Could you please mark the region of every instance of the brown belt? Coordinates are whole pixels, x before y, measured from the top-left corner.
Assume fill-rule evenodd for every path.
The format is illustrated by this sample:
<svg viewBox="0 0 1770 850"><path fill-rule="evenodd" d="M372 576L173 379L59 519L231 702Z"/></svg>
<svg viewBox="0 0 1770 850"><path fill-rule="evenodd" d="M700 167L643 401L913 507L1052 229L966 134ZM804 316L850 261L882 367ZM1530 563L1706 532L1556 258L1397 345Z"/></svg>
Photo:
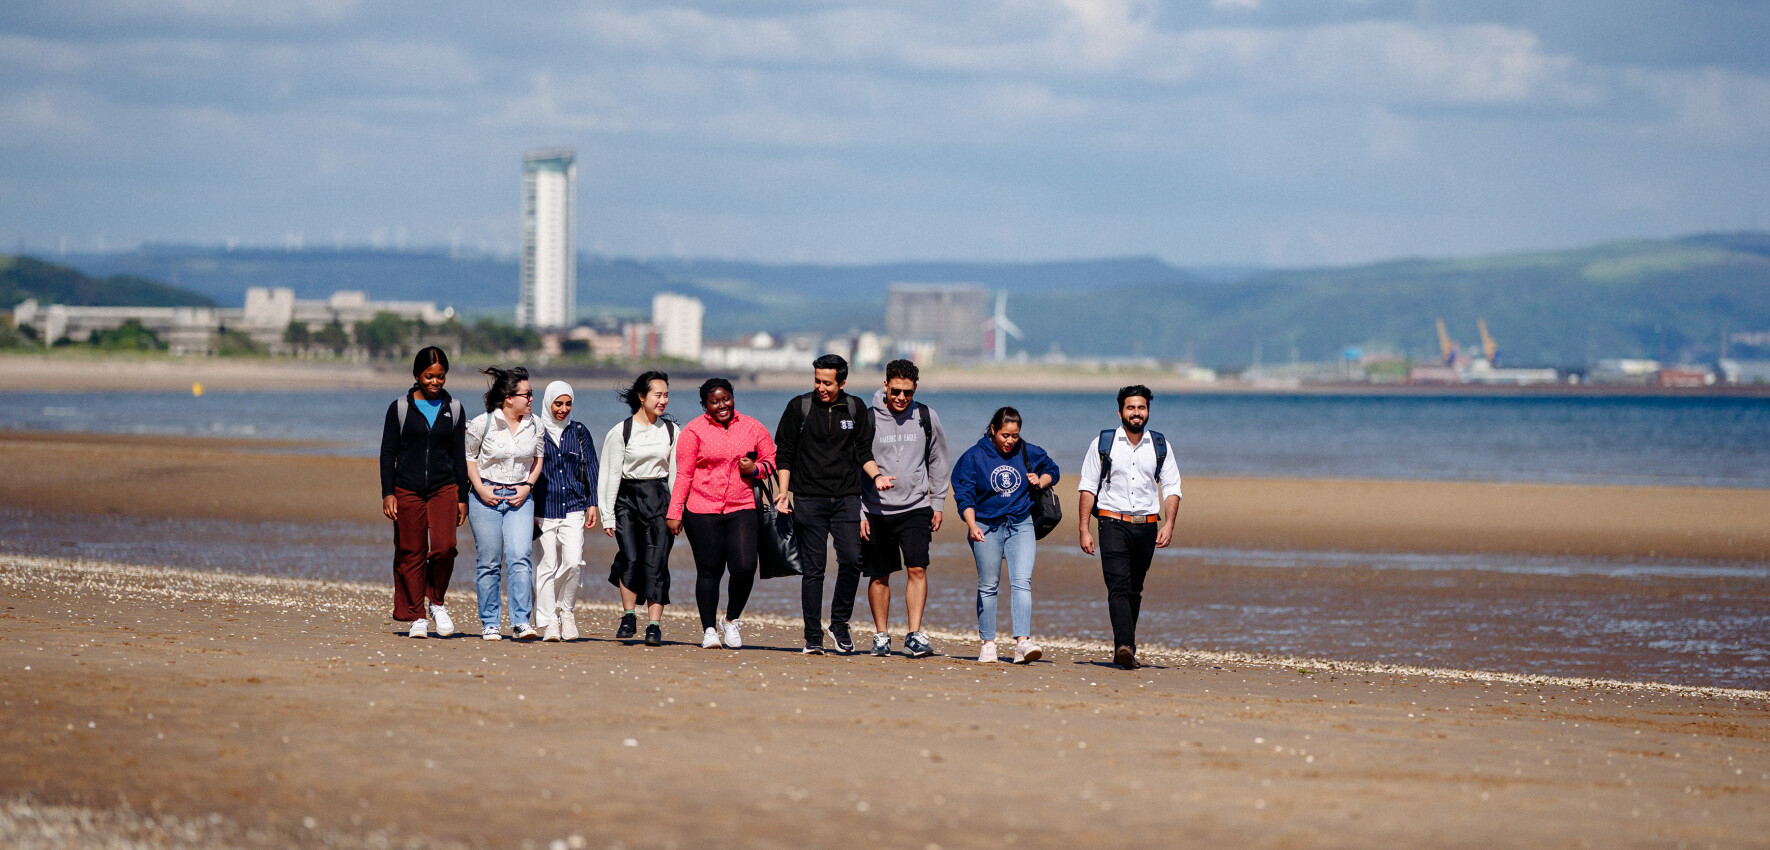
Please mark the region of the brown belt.
<svg viewBox="0 0 1770 850"><path fill-rule="evenodd" d="M1096 513L1098 517L1105 519L1111 519L1129 523L1142 524L1157 523L1160 516L1154 515L1130 516L1106 510L1098 510Z"/></svg>

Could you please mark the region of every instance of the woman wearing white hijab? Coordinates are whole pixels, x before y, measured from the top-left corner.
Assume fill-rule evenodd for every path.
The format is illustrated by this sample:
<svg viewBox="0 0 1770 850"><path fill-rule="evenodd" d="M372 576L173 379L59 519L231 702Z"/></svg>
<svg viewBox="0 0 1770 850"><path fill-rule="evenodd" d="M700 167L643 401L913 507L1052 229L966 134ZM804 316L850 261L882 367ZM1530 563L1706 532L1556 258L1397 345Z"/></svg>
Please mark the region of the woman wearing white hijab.
<svg viewBox="0 0 1770 850"><path fill-rule="evenodd" d="M534 620L543 629L543 641L578 640L578 635L573 608L579 583L584 531L600 522L596 488L598 464L593 438L587 427L572 419L573 388L563 381L552 381L545 389L539 420L543 427L545 447L541 485L536 494L536 522L539 527L540 554L536 578Z"/></svg>

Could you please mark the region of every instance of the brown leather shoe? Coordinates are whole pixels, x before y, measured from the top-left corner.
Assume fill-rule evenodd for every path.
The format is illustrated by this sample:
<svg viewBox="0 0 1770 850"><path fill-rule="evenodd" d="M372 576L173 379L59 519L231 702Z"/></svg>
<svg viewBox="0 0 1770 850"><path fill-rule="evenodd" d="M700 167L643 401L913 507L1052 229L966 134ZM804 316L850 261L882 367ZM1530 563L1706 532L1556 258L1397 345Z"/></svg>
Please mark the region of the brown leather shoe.
<svg viewBox="0 0 1770 850"><path fill-rule="evenodd" d="M1136 658L1134 647L1128 646L1118 646L1115 652L1114 661L1118 666L1128 670L1136 670L1142 666Z"/></svg>

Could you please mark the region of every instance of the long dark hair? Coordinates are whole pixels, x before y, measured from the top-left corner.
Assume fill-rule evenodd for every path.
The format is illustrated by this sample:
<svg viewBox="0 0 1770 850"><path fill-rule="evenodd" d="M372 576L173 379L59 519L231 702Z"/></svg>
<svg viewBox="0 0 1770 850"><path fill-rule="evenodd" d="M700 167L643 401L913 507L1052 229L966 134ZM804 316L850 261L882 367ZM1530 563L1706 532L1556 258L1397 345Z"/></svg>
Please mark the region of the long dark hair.
<svg viewBox="0 0 1770 850"><path fill-rule="evenodd" d="M517 393L520 383L531 380L525 367L518 366L507 370L496 367L488 367L480 371L490 378L490 386L484 396L486 412L490 413L500 408L504 401Z"/></svg>
<svg viewBox="0 0 1770 850"><path fill-rule="evenodd" d="M650 383L655 380L662 381L668 386L669 380L666 373L655 370L649 370L639 375L630 386L617 390L617 395L629 408L631 413L637 413L643 405L643 400L649 391Z"/></svg>
<svg viewBox="0 0 1770 850"><path fill-rule="evenodd" d="M1004 406L995 411L985 432L985 436L993 436L1001 430L1007 424L1023 425L1022 418L1019 412L1013 407Z"/></svg>

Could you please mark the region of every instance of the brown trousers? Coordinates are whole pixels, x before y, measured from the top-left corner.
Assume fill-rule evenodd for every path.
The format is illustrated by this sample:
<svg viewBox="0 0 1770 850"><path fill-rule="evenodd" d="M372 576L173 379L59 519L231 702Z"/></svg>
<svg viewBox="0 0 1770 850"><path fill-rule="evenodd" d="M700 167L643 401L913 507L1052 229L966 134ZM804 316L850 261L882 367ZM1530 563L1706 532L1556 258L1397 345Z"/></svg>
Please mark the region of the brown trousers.
<svg viewBox="0 0 1770 850"><path fill-rule="evenodd" d="M442 606L457 555L457 521L459 501L456 486L451 484L440 488L428 496L421 496L408 490L395 488L398 519L395 523L394 595L393 620L412 621L429 617L426 603Z"/></svg>

